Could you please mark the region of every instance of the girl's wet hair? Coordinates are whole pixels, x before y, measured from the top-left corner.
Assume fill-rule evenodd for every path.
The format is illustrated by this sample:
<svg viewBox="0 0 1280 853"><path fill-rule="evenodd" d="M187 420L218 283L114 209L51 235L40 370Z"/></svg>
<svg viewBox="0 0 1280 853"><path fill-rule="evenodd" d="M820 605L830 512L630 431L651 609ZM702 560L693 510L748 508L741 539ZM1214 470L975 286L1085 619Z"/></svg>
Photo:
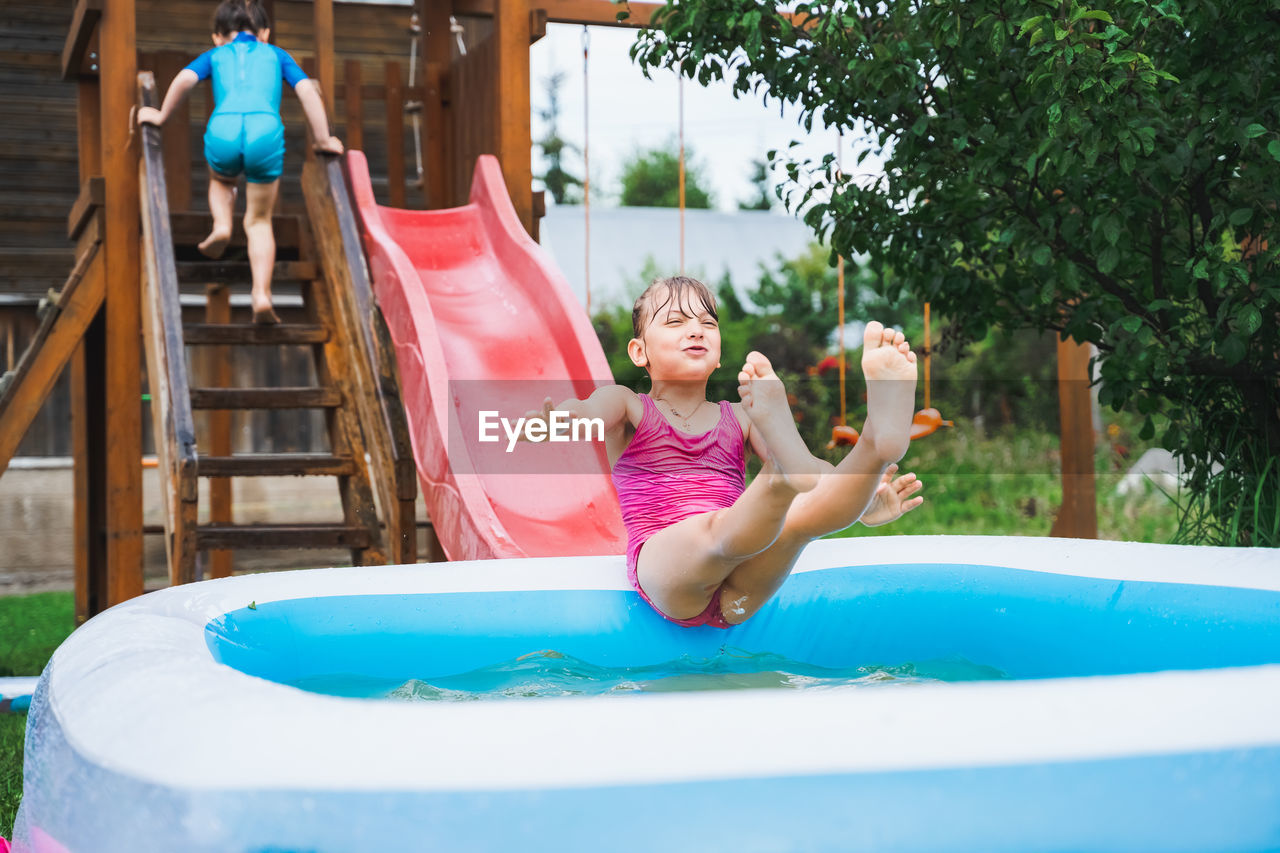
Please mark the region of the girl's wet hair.
<svg viewBox="0 0 1280 853"><path fill-rule="evenodd" d="M654 280L637 299L634 305L632 314L633 326L633 337L640 338L643 329L651 318L664 310L683 312L685 305L699 306L718 321L715 296L707 285L696 279L685 276L673 276ZM666 287L666 297L661 303L652 306L652 310L646 311L654 297L655 290Z"/></svg>
<svg viewBox="0 0 1280 853"><path fill-rule="evenodd" d="M270 27L270 18L265 9L258 0L223 0L216 9L213 19L213 31L220 36L227 36L246 31L256 33Z"/></svg>

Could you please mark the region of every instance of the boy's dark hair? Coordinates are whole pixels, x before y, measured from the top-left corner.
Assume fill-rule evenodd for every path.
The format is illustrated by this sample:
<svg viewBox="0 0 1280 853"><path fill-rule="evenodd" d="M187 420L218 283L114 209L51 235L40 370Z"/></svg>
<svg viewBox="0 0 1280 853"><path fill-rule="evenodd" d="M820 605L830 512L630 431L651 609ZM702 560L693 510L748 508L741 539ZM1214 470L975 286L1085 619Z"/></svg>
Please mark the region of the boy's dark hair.
<svg viewBox="0 0 1280 853"><path fill-rule="evenodd" d="M216 9L213 19L213 31L220 36L227 36L246 31L256 33L270 27L270 19L264 7L256 0L223 0Z"/></svg>
<svg viewBox="0 0 1280 853"><path fill-rule="evenodd" d="M699 280L685 276L674 276L654 280L637 299L633 307L633 337L640 338L643 329L651 317L656 315L665 308L682 312L687 300L690 308L699 303L713 318L718 320L715 297L708 286ZM651 294L661 286L667 289L666 299L659 305L654 305L651 311L645 311L651 301Z"/></svg>

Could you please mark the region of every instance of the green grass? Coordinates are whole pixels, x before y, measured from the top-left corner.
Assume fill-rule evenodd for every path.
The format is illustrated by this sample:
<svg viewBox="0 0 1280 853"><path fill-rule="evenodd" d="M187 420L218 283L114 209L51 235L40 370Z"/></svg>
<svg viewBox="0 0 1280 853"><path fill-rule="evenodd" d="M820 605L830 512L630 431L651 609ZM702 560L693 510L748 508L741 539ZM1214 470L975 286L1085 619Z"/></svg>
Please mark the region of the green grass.
<svg viewBox="0 0 1280 853"><path fill-rule="evenodd" d="M0 676L39 675L55 649L74 630L74 611L73 594L66 592L51 592L26 596L0 597ZM22 790L23 747L26 716L21 714L0 714L0 836L10 838Z"/></svg>
<svg viewBox="0 0 1280 853"><path fill-rule="evenodd" d="M1048 536L1062 499L1060 478L1059 441L1057 435L1029 430L1008 431L982 438L958 427L916 441L900 464L900 472L915 472L923 482L924 504L894 523L876 529L856 525L836 537L911 534L954 534ZM1146 447L1126 449L1127 459L1106 438L1098 443L1095 463L1099 539L1169 542L1177 529L1177 512L1172 500L1158 492L1122 498L1113 493L1127 467Z"/></svg>

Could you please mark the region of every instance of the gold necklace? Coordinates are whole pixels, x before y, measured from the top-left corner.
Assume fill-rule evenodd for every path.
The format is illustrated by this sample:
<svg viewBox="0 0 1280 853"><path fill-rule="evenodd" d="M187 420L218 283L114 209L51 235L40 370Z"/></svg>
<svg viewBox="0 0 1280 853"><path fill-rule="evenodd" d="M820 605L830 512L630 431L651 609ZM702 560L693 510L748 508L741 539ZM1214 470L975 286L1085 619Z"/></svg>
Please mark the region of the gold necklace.
<svg viewBox="0 0 1280 853"><path fill-rule="evenodd" d="M708 402L703 399L687 417L675 410L671 403L664 398L655 398L656 401L660 401L667 405L669 410L673 416L681 419L684 429L687 430L693 429L689 420L700 410L700 406Z"/></svg>

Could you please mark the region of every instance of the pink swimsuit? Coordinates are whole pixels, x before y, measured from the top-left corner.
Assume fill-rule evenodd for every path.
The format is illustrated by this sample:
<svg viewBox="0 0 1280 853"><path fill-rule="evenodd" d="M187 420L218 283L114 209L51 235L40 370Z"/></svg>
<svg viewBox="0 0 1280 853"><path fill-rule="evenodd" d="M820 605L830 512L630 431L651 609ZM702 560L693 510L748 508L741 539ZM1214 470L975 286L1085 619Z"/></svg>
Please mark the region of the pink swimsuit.
<svg viewBox="0 0 1280 853"><path fill-rule="evenodd" d="M627 564L629 581L646 602L667 619L683 626L707 625L728 628L720 608L720 588L716 590L706 610L691 619L674 619L659 611L640 586L637 576L638 553L653 534L695 514L730 507L745 490L745 458L744 435L728 401L719 403L721 418L715 427L702 435L691 435L676 429L665 419L649 396L641 393L645 411L631 441L612 469L612 477L628 534Z"/></svg>

